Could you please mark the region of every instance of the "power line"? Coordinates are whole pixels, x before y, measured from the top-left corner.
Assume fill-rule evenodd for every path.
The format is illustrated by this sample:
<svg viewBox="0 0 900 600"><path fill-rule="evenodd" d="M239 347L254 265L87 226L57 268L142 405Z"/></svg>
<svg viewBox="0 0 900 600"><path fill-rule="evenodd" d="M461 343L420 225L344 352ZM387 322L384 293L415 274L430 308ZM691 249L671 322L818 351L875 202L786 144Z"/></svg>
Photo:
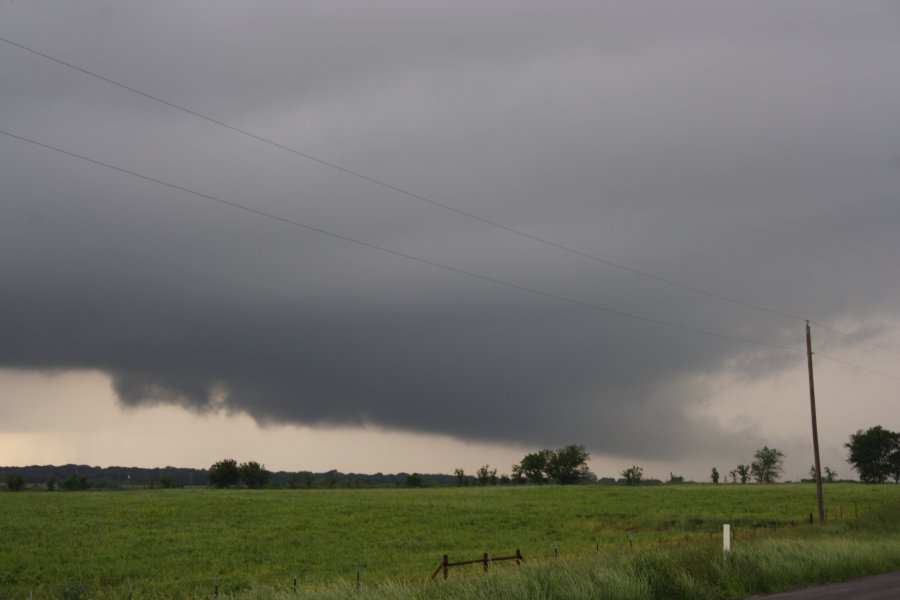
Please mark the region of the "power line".
<svg viewBox="0 0 900 600"><path fill-rule="evenodd" d="M816 321L810 320L810 323L830 332L859 343L865 344L875 348L894 353L900 354L900 351L890 347L874 343L854 335L842 332L822 323Z"/></svg>
<svg viewBox="0 0 900 600"><path fill-rule="evenodd" d="M706 290L624 265L524 231L478 215L428 197L280 143L138 89L0 36L0 41L123 89L266 144L375 185L496 228L569 253L661 283L736 305L792 320L807 321L802 317ZM876 344L840 331L817 321L808 320L814 324L846 338L889 352L900 354L899 350Z"/></svg>
<svg viewBox="0 0 900 600"><path fill-rule="evenodd" d="M546 298L672 329L713 337L795 352L800 350L785 346L673 323L624 311L510 282L441 263L330 231L289 218L197 191L131 170L120 167L67 150L0 129L0 134L21 141L157 184L262 217L315 232L367 248L480 280Z"/></svg>
<svg viewBox="0 0 900 600"><path fill-rule="evenodd" d="M900 377L892 375L876 370L865 367L827 355L816 352L815 356L823 358L854 368L873 374L879 375L893 380L900 381Z"/></svg>

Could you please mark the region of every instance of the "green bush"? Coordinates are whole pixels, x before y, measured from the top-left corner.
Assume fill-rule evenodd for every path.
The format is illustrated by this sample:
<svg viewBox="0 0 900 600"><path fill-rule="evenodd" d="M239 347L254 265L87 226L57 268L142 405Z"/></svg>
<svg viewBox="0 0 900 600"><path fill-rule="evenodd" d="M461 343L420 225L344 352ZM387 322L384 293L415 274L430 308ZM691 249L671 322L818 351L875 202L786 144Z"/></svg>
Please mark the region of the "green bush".
<svg viewBox="0 0 900 600"><path fill-rule="evenodd" d="M426 483L424 479L420 474L416 473L412 473L407 475L404 482L405 487L416 488L425 487Z"/></svg>
<svg viewBox="0 0 900 600"><path fill-rule="evenodd" d="M7 477L6 483L10 491L15 492L20 491L25 487L25 482L23 478L17 473L10 473Z"/></svg>
<svg viewBox="0 0 900 600"><path fill-rule="evenodd" d="M88 489L90 485L85 477L81 476L71 475L60 484L61 488L66 491L76 491Z"/></svg>

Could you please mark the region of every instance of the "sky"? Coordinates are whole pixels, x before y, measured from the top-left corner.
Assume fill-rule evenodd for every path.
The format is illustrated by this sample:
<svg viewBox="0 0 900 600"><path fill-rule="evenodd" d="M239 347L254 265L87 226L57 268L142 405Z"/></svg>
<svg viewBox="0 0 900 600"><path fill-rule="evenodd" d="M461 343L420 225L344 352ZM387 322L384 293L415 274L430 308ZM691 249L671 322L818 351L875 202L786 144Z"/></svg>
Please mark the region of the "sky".
<svg viewBox="0 0 900 600"><path fill-rule="evenodd" d="M503 474L528 451L582 443L598 476L613 476L634 463L661 480L673 472L698 481L748 462L764 444L784 451L786 479L805 477L812 460L805 324L810 319L822 463L852 477L843 445L858 428L900 428L900 68L900 4L893 2L570 2L559 4L508 2L217 2L3 2L0 9L0 465L84 463L97 465L205 467L222 457L259 461L274 470L446 473L490 464Z"/></svg>

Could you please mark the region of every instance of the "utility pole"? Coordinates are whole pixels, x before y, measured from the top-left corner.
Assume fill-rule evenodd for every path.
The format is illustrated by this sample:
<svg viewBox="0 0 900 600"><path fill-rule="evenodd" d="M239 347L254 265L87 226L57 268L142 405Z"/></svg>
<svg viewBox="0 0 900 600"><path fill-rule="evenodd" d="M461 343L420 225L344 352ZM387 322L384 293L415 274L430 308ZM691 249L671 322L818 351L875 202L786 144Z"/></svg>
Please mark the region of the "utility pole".
<svg viewBox="0 0 900 600"><path fill-rule="evenodd" d="M815 399L813 367L810 325L808 319L806 322L806 335L809 381L812 430L813 445L814 449L815 474L819 519L820 524L824 524L825 517L821 473L817 426Z"/></svg>

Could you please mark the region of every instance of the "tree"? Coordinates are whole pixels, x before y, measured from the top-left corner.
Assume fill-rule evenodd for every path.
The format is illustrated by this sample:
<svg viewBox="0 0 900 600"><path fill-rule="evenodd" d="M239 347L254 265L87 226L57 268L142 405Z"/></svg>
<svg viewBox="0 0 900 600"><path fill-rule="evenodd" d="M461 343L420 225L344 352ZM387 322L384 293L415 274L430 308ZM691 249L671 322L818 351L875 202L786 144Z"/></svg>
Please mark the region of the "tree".
<svg viewBox="0 0 900 600"><path fill-rule="evenodd" d="M7 477L6 483L9 491L14 492L20 491L24 488L25 482L21 475L17 473L10 473Z"/></svg>
<svg viewBox="0 0 900 600"><path fill-rule="evenodd" d="M237 468L239 479L249 488L254 489L264 487L270 481L271 473L266 470L264 466L255 461L251 461L240 464Z"/></svg>
<svg viewBox="0 0 900 600"><path fill-rule="evenodd" d="M585 480L589 471L587 464L590 455L583 445L569 445L550 454L546 467L547 475L557 483L566 485L579 483Z"/></svg>
<svg viewBox="0 0 900 600"><path fill-rule="evenodd" d="M637 485L642 481L643 477L643 468L638 466L634 465L626 469L621 472L622 477L626 480L626 484L631 485Z"/></svg>
<svg viewBox="0 0 900 600"><path fill-rule="evenodd" d="M457 479L457 486L463 486L467 483L464 470L462 468L458 468L454 470L454 474Z"/></svg>
<svg viewBox="0 0 900 600"><path fill-rule="evenodd" d="M476 477L478 484L481 485L496 484L497 480L497 468L491 469L489 465L484 465L477 470Z"/></svg>
<svg viewBox="0 0 900 600"><path fill-rule="evenodd" d="M233 459L224 459L213 464L209 469L207 477L210 483L214 486L219 488L223 488L235 485L240 479L237 462Z"/></svg>
<svg viewBox="0 0 900 600"><path fill-rule="evenodd" d="M712 482L717 484L719 481L720 476L718 471L716 467L714 466L711 471L711 480Z"/></svg>
<svg viewBox="0 0 900 600"><path fill-rule="evenodd" d="M751 465L738 464L734 472L740 480L740 484L746 484L749 480L751 469Z"/></svg>
<svg viewBox="0 0 900 600"><path fill-rule="evenodd" d="M777 449L765 447L756 451L754 455L754 460L751 466L751 472L755 480L759 483L772 483L777 482L783 471L782 465L784 457L784 453Z"/></svg>
<svg viewBox="0 0 900 600"><path fill-rule="evenodd" d="M822 474L822 482L833 482L837 480L837 472L833 470L828 466L824 466ZM815 480L816 476L816 471L815 466L813 463L808 471L809 479Z"/></svg>
<svg viewBox="0 0 900 600"><path fill-rule="evenodd" d="M159 482L162 487L167 489L173 487L173 480L171 476L165 474L159 477Z"/></svg>
<svg viewBox="0 0 900 600"><path fill-rule="evenodd" d="M876 426L864 431L860 430L850 436L850 441L844 445L849 451L848 461L858 473L861 481L869 483L883 483L891 476L896 482L900 477L900 434L887 430L880 426Z"/></svg>
<svg viewBox="0 0 900 600"><path fill-rule="evenodd" d="M524 479L532 483L545 483L548 477L547 468L553 451L545 449L532 453L526 454L518 465L514 465L512 469L513 475L518 479Z"/></svg>

